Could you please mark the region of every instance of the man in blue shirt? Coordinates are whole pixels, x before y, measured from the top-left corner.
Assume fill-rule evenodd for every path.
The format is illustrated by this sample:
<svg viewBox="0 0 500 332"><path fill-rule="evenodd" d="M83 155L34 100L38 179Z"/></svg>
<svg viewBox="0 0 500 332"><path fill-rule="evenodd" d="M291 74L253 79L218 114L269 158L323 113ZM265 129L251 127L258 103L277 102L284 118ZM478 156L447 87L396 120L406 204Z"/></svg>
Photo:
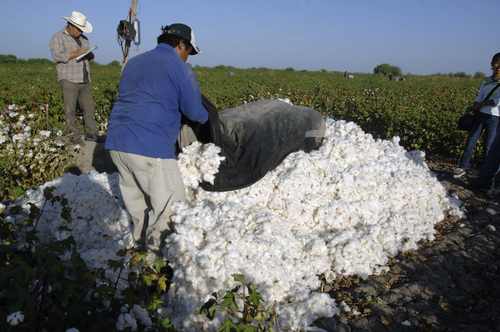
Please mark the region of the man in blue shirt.
<svg viewBox="0 0 500 332"><path fill-rule="evenodd" d="M202 53L196 45L194 35L190 27L183 24L174 24L162 28L162 33L157 39L158 45L152 50L130 59L124 68L118 88L118 97L111 112L109 121L105 148L109 150L112 158L120 173L119 184L126 207L132 217L134 226L133 237L137 244L144 247L149 252L161 257L164 239L170 231L171 204L175 201L185 201L185 190L182 178L176 161L175 144L179 135L182 113L190 120L203 124L208 120L208 113L202 105L201 96L196 77L190 66L186 63L188 56Z"/></svg>

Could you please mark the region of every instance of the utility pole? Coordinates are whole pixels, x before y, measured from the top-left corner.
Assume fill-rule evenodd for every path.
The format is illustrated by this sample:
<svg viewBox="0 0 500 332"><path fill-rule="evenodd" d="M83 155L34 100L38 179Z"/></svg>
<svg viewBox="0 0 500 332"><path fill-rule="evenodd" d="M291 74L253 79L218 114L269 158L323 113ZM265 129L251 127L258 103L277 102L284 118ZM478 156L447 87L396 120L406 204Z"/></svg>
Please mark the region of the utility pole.
<svg viewBox="0 0 500 332"><path fill-rule="evenodd" d="M129 21L132 25L136 17L137 11L138 0L132 0L132 5L130 10L130 14ZM125 46L124 58L122 64L122 71L128 60L129 52L131 44L131 40L126 39Z"/></svg>

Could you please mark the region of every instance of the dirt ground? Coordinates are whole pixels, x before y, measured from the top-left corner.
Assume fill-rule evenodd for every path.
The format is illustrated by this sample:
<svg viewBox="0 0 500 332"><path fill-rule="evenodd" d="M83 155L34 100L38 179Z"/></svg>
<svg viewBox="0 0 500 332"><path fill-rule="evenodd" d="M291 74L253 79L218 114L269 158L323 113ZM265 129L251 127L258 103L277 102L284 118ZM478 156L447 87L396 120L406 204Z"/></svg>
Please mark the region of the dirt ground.
<svg viewBox="0 0 500 332"><path fill-rule="evenodd" d="M113 173L118 171L112 160L107 150L105 150L105 135L103 142L98 143L91 141L85 141L85 146L81 147L78 151L74 151L73 154L75 158L75 163L80 173L89 173L93 169L100 173L106 172L107 173Z"/></svg>

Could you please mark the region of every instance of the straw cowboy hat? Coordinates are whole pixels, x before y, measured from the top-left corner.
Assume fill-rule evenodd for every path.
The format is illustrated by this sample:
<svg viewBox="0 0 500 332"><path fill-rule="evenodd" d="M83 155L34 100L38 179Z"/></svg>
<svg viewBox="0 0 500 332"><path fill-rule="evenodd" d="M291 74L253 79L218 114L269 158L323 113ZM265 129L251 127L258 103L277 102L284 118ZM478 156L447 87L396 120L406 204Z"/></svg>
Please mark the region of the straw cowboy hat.
<svg viewBox="0 0 500 332"><path fill-rule="evenodd" d="M86 33L90 33L93 29L91 24L86 20L86 16L82 14L79 12L73 11L71 17L64 17L62 18L66 20L81 30Z"/></svg>

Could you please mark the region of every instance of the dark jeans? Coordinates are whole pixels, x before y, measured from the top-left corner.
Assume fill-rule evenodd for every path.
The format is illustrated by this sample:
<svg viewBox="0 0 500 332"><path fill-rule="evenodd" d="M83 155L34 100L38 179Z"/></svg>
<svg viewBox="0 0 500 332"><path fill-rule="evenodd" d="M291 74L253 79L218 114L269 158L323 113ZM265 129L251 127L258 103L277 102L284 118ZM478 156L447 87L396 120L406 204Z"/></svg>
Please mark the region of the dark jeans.
<svg viewBox="0 0 500 332"><path fill-rule="evenodd" d="M472 155L477 142L484 128L484 158L488 155L490 148L497 132L499 121L499 117L485 114L486 113L477 112L474 117L474 127L470 130L466 141L464 150L460 159L459 166L460 168L465 169L469 166Z"/></svg>
<svg viewBox="0 0 500 332"><path fill-rule="evenodd" d="M73 83L66 80L60 80L59 83L62 89L64 109L65 116L66 134L70 136L70 138L80 138L80 132L76 125L76 106L77 102L83 110L84 120L84 129L86 134L97 134L98 130L97 123L95 117L95 106L89 86L87 83Z"/></svg>
<svg viewBox="0 0 500 332"><path fill-rule="evenodd" d="M498 132L491 145L491 148L486 158L480 171L479 177L477 178L476 182L480 185L489 187L494 185L494 179L496 175L500 169L500 135Z"/></svg>

